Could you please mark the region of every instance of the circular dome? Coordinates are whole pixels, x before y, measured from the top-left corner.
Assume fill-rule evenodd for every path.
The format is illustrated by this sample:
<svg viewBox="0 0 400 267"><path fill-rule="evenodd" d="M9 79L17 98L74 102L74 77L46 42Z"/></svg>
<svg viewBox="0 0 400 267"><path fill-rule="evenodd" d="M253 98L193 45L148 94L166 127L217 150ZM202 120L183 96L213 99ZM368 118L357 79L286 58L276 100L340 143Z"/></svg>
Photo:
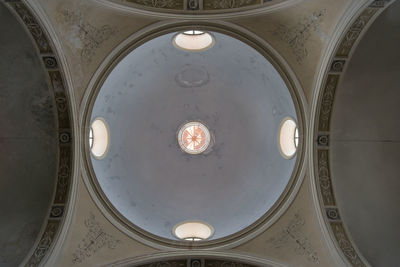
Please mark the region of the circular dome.
<svg viewBox="0 0 400 267"><path fill-rule="evenodd" d="M279 152L278 139L281 122L288 116L298 122L293 100L286 84L274 66L254 48L239 40L219 32L210 32L215 39L214 45L206 50L193 52L177 49L172 42L177 32L159 36L137 47L118 62L105 79L94 102L90 121L101 116L108 124L111 132L108 152L102 160L91 159L95 181L103 199L120 220L131 229L152 239L174 244L180 240L174 233L174 226L187 221L205 222L213 228L213 234L200 244L237 235L266 219L287 191L297 159L297 153L290 159L283 158ZM195 140L190 139L195 131Z"/></svg>

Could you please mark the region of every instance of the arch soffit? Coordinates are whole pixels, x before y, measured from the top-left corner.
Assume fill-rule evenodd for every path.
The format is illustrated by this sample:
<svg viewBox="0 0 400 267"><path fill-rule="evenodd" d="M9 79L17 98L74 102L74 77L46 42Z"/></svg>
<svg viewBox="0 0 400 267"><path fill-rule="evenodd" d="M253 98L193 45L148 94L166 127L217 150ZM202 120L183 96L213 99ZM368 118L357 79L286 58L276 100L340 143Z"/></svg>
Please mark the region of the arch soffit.
<svg viewBox="0 0 400 267"><path fill-rule="evenodd" d="M127 1L111 0L95 0L96 3L103 6L123 12L127 12L133 14L169 19L189 19L193 20L202 19L218 19L247 16L251 16L259 14L271 13L276 11L296 4L305 0L255 0L235 1L203 0L131 0Z"/></svg>
<svg viewBox="0 0 400 267"><path fill-rule="evenodd" d="M374 0L367 3L360 7L356 14L351 14L353 17L349 19L337 38L332 41L334 46L326 55L326 63L323 67L324 71L320 72L312 104L312 116L310 126L312 130L310 133L309 140L310 161L311 179L313 197L320 211L318 212L320 223L323 227L323 233L326 239L330 241L341 258L342 262L346 262L352 266L370 266L369 264L359 251L350 236L340 216L339 210L336 202L332 185L332 176L330 171L329 162L330 153L329 144L330 123L333 109L335 92L339 85L346 68L346 64L351 58L353 52L361 38L368 28L384 9L388 7L393 1L378 1Z"/></svg>
<svg viewBox="0 0 400 267"><path fill-rule="evenodd" d="M258 257L250 255L237 253L224 252L208 251L195 250L191 251L185 251L163 252L150 255L134 257L115 261L107 264L107 266L119 267L122 266L139 266L143 267L164 265L167 266L195 267L216 266L233 266L254 267L258 266L277 267L285 267L286 265L277 261Z"/></svg>
<svg viewBox="0 0 400 267"><path fill-rule="evenodd" d="M42 228L34 245L24 260L20 265L25 265L36 266L47 261L55 247L60 246L58 241L64 237L70 221L72 217L70 211L72 210L74 201L74 193L76 190L76 159L74 151L76 150L74 119L75 117L73 91L71 91L71 83L68 75L65 71L65 60L58 55L59 47L54 40L55 33L49 27L49 23L44 20L44 15L37 12L34 7L20 0L6 1L5 5L9 8L24 27L30 36L39 56L43 63L43 67L48 79L50 89L55 99L58 138L58 155L56 180L53 198L47 217L44 222Z"/></svg>

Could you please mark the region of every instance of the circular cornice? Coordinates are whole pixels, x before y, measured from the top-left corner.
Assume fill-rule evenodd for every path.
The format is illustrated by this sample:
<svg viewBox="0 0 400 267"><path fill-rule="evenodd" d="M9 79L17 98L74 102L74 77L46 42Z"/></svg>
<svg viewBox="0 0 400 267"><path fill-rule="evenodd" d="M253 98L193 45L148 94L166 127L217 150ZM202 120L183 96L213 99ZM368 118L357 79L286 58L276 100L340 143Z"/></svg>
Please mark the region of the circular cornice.
<svg viewBox="0 0 400 267"><path fill-rule="evenodd" d="M206 21L193 23L189 21L177 22L157 23L133 35L122 43L107 57L93 77L85 94L82 104L81 123L81 136L86 143L80 147L85 159L83 163L84 171L83 177L89 191L99 208L108 219L119 229L133 238L150 246L169 250L178 248L183 249L191 247L204 249L233 247L254 237L264 231L280 217L290 204L298 190L304 176L305 140L307 129L304 106L306 102L299 83L287 64L273 48L257 36L237 26L224 22L212 22ZM90 159L89 145L86 137L89 133L89 127L91 112L96 97L104 81L116 64L130 52L140 45L156 37L170 32L181 31L188 28L188 26L198 29L224 33L242 41L254 48L272 63L285 82L292 96L297 114L299 129L301 133L297 159L291 178L283 193L278 200L267 213L254 223L243 230L224 238L202 242L188 246L186 242L172 240L159 237L142 230L125 219L112 205L107 199L100 187L95 176Z"/></svg>

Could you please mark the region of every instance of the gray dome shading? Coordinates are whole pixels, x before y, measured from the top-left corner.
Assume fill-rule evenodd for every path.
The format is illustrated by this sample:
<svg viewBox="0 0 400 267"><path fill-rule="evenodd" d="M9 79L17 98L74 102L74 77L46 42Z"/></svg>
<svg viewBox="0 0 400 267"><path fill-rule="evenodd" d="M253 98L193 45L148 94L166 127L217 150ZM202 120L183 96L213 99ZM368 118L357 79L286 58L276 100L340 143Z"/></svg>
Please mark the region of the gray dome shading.
<svg viewBox="0 0 400 267"><path fill-rule="evenodd" d="M166 34L151 40L135 49L117 64L102 86L93 107L91 118L103 117L110 127L110 144L108 153L103 160L92 159L93 168L101 188L112 205L130 222L148 232L169 239L175 239L171 230L177 223L187 220L200 220L209 223L216 230L211 240L228 236L246 228L268 212L281 195L289 182L297 157L287 160L281 156L277 143L280 124L285 117L297 118L293 102L287 86L271 63L252 47L227 35L213 32L216 42L212 48L201 52L185 52L174 47L171 41L175 33ZM177 138L180 125L189 121L205 122L215 140L211 150L200 155L190 155L180 149Z"/></svg>

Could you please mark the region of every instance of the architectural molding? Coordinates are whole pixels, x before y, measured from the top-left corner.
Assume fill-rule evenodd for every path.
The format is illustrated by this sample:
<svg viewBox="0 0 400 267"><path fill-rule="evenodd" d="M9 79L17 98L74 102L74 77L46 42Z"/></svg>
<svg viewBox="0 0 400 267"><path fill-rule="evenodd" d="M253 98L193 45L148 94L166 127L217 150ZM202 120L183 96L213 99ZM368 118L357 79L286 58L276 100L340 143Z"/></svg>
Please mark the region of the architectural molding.
<svg viewBox="0 0 400 267"><path fill-rule="evenodd" d="M57 173L57 178L53 200L46 220L35 244L21 264L21 266L40 266L45 265L55 252L59 250L64 240L70 224L74 207L77 183L78 168L77 168L79 159L75 151L77 151L77 145L75 137L78 136L76 126L78 125L74 120L76 117L76 108L72 82L66 64L66 60L62 52L61 46L52 27L44 13L38 7L38 3L31 1L5 0L6 4L24 26L30 34L37 48L38 54L42 59L45 70L48 76L49 87L53 93L56 106L58 123L59 149Z"/></svg>
<svg viewBox="0 0 400 267"><path fill-rule="evenodd" d="M219 252L215 251L193 250L187 251L179 251L163 252L119 260L109 263L103 266L121 267L124 266L148 266L148 264L170 261L179 261L182 265L182 261L190 262L194 260L200 263L200 265L193 265L190 267L203 267L201 266L210 267L251 267L255 266L276 267L283 267L287 265L272 260L241 253ZM207 261L218 261L226 264L214 265L201 265ZM160 265L163 266L175 266L173 265ZM189 264L181 267L190 266Z"/></svg>
<svg viewBox="0 0 400 267"><path fill-rule="evenodd" d="M317 208L317 214L324 237L330 251L337 251L332 255L338 265L357 266L370 266L366 260L358 250L347 231L345 226L342 221L335 199L332 183L332 178L329 165L329 138L330 122L334 101L334 97L336 89L340 83L341 74L346 70L346 61L349 61L354 50L362 36L380 13L391 3L388 1L364 1L361 3L357 3L350 8L340 21L336 29L331 42L325 52L319 66L319 71L315 82L315 86L311 110L311 128L313 133L309 135L310 156L311 187L314 203Z"/></svg>
<svg viewBox="0 0 400 267"><path fill-rule="evenodd" d="M110 0L94 0L100 5L122 12L126 12L137 15L167 19L187 19L194 20L223 19L244 17L270 13L286 8L304 1L305 0L235 0L231 1L225 0L220 1L210 0L135 0L130 2L136 2L136 4L129 3L128 1ZM183 3L182 7L190 5L190 3L194 2L199 6L209 3L213 6L221 6L225 6L228 8L215 8L212 10L205 10L201 9L195 10L182 8L178 9L155 7L153 5L160 6L160 1L166 4L163 6L168 6L167 2L181 2ZM245 6L247 2L252 4ZM233 5L233 9L229 7Z"/></svg>
<svg viewBox="0 0 400 267"><path fill-rule="evenodd" d="M245 254L214 251L217 249L228 249L244 243L264 232L284 214L296 196L303 181L307 168L310 167L310 180L312 196L325 245L337 266L370 266L352 240L341 217L339 208L336 204L329 164L330 150L330 119L334 108L335 92L340 85L341 79L354 50L363 35L379 14L394 1L361 0L352 2L338 23L331 39L320 60L314 86L311 107L307 102L300 83L288 63L274 48L259 36L235 24L218 20L273 13L299 3L304 0L265 0L257 4L251 0L222 1L222 8L215 8L211 11L189 8L193 5L203 6L211 0L170 0L182 3L182 9L178 10L159 7L148 7L158 0L135 0L136 4L123 4L123 0L92 0L97 5L130 15L157 17L165 20L146 27L136 32L121 43L104 59L92 77L84 94L82 103L78 104L74 96L74 86L70 71L74 67L69 65L61 39L39 1L33 0L0 0L5 2L29 33L38 50L57 104L59 145L58 174L53 201L39 236L33 248L21 265L34 266L57 266L67 236L70 232L76 202L78 183L81 175L91 197L104 216L119 230L139 242L166 251L158 253L118 260L105 266L138 266L163 261L184 260L188 265L191 260L201 260L203 265L207 260L238 263L231 266L287 266L282 263ZM285 80L291 90L299 117L300 137L299 157L291 182L270 214L245 230L227 238L208 243L191 250L178 242L173 243L147 234L139 229L133 228L113 213L113 208L102 199L106 196L99 193L93 178L94 173L91 167L88 145L89 118L95 97L105 79L114 66L128 53L140 45L156 36L172 31L184 29L188 26L200 27L228 34L248 43L268 58Z"/></svg>
<svg viewBox="0 0 400 267"><path fill-rule="evenodd" d="M113 208L97 183L94 172L91 166L88 141L84 138L88 135L91 111L96 96L108 74L119 61L139 45L157 36L173 31L178 31L194 25L203 29L216 31L230 35L250 45L266 57L275 67L285 81L293 98L298 116L301 139L298 157L292 177L283 194L269 212L252 225L241 231L228 237L199 243L197 248L209 249L234 247L253 238L264 231L275 222L287 209L297 193L304 177L306 164L305 159L306 148L304 136L307 136L308 124L307 102L300 84L295 75L283 58L264 40L252 33L236 25L220 21L212 22L204 21L200 22L174 20L174 21L156 23L137 32L118 45L105 59L92 77L82 101L79 120L81 127L81 137L84 143L81 147L82 161L83 178L92 198L105 217L120 230L138 241L155 248L168 250L181 249L186 249L188 244L154 236L138 228L124 218Z"/></svg>

